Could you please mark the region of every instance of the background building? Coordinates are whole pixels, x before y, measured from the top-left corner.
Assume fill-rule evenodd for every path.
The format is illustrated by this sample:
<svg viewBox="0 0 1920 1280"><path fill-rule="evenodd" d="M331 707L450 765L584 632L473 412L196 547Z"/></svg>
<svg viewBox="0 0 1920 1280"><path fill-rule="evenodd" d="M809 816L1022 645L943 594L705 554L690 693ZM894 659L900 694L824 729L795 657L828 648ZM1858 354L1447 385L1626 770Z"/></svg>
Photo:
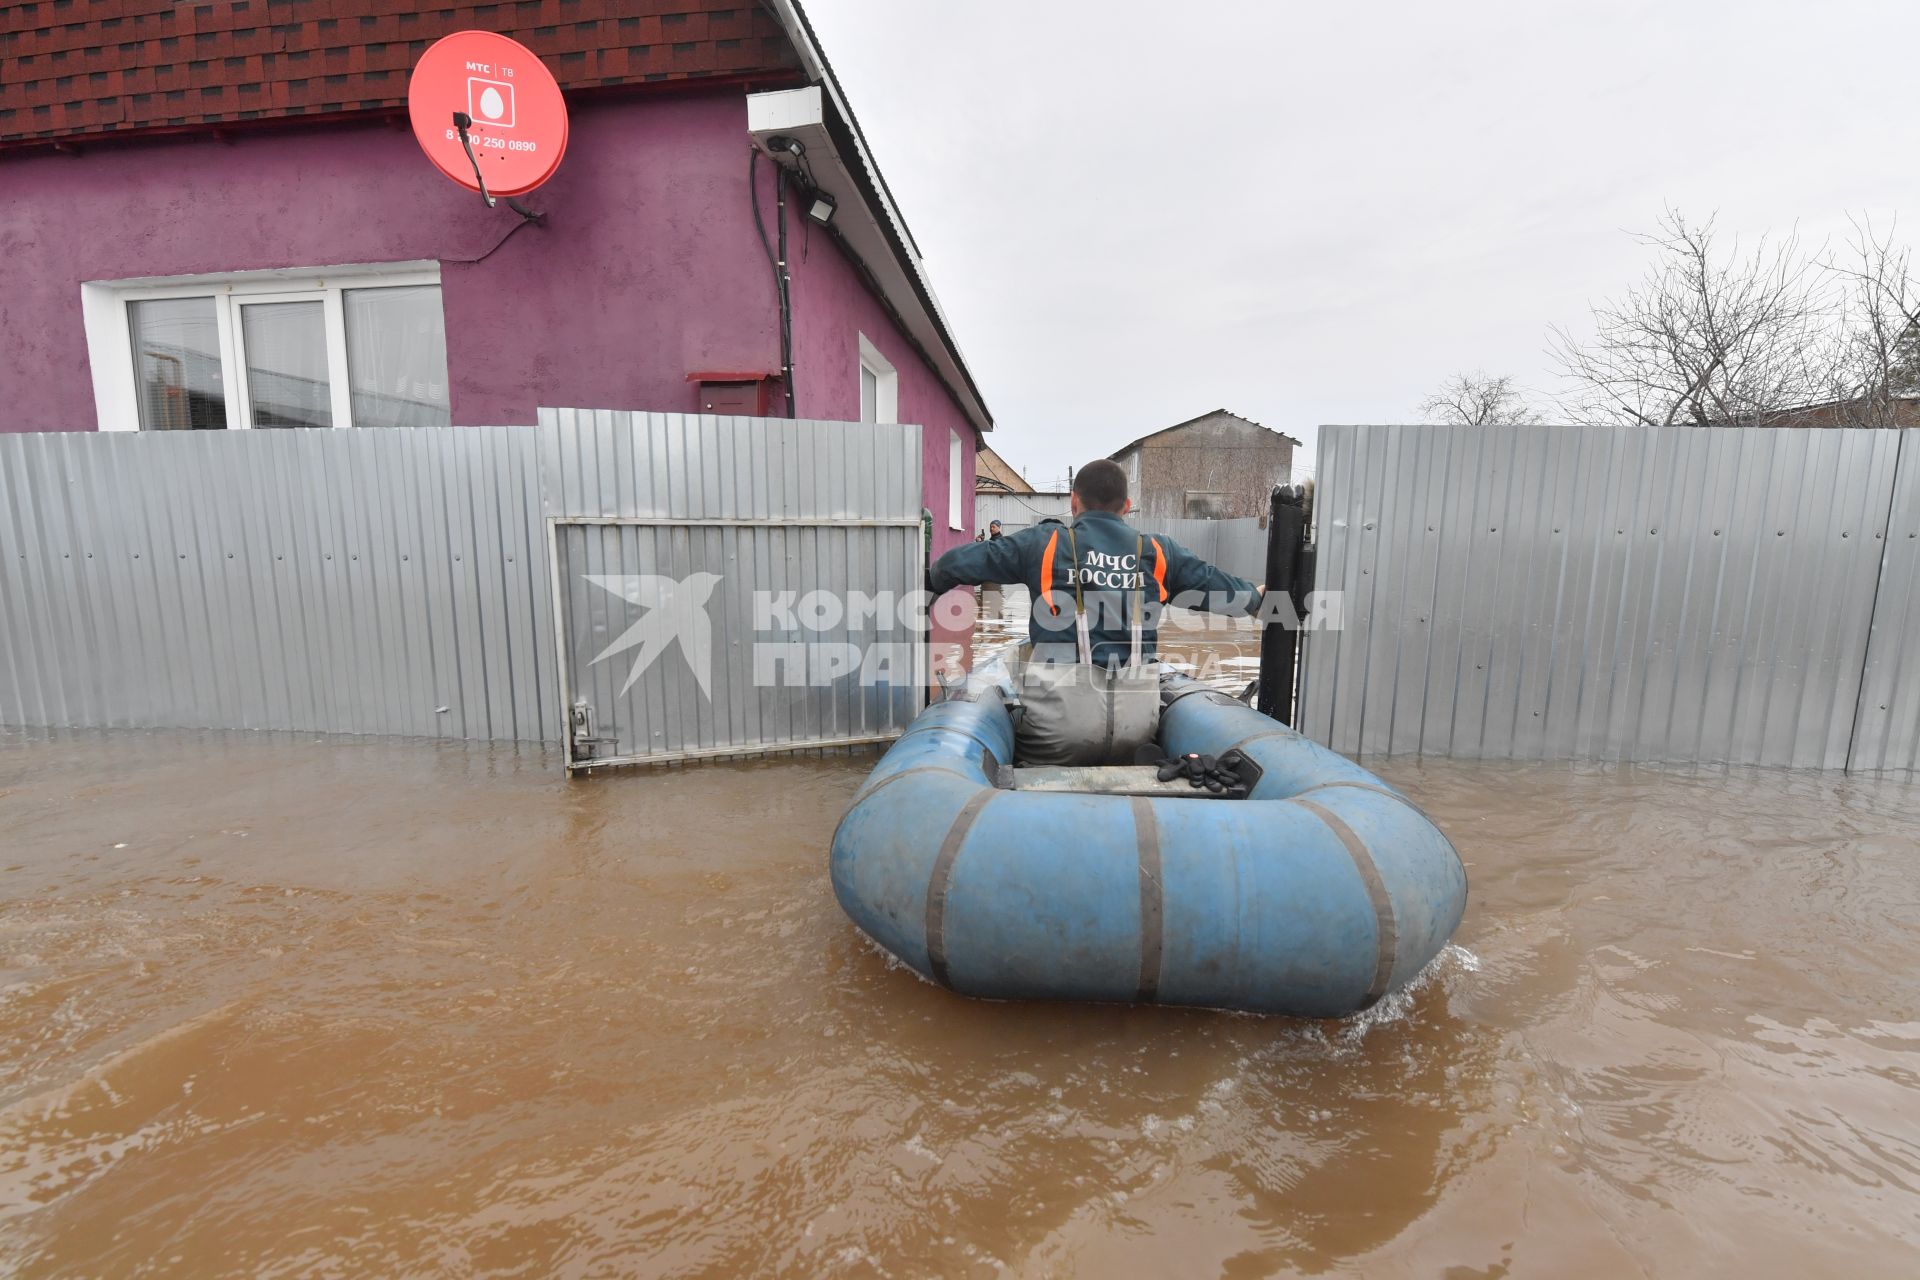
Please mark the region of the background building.
<svg viewBox="0 0 1920 1280"><path fill-rule="evenodd" d="M1016 469L991 448L983 445L976 456L975 489L978 494L1032 494L1037 491Z"/></svg>
<svg viewBox="0 0 1920 1280"><path fill-rule="evenodd" d="M1068 519L1070 496L1066 490L1039 491L991 448L983 446L976 458L975 500L977 525L984 531L994 519L1001 521L1004 533L1011 533L1047 518Z"/></svg>
<svg viewBox="0 0 1920 1280"><path fill-rule="evenodd" d="M642 0L537 0L416 10L374 0L198 5L135 0L74 6L45 1L9 6L0 18L8 71L0 91L0 247L1 432L532 424L541 405L912 423L924 427L924 486L937 550L971 536L974 450L992 421L932 294L917 248L797 4L686 0L669 12ZM484 202L436 172L413 139L405 109L410 70L432 40L469 27L500 31L535 51L564 89L571 118L567 152L553 179L523 199L539 220ZM790 247L790 302L784 308L774 264L783 217ZM826 225L808 219L800 176L835 205ZM783 334L791 343L791 383L783 373Z"/></svg>
<svg viewBox="0 0 1920 1280"><path fill-rule="evenodd" d="M1265 515L1273 486L1291 483L1292 451L1299 441L1221 408L1137 439L1110 456L1127 469L1136 512L1149 519L1258 517Z"/></svg>
<svg viewBox="0 0 1920 1280"><path fill-rule="evenodd" d="M984 531L993 520L1001 520L1004 533L1011 533L1049 517L1063 519L1068 517L1069 495L1064 491L1040 492L1010 464L989 447L983 446L976 457L975 502L977 527Z"/></svg>

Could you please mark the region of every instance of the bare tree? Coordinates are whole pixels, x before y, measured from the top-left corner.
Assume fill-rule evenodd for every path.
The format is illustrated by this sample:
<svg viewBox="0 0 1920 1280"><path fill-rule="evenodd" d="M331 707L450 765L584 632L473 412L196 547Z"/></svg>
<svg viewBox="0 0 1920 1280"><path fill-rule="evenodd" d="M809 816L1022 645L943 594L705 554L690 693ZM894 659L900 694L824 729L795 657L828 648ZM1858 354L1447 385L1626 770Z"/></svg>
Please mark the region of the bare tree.
<svg viewBox="0 0 1920 1280"><path fill-rule="evenodd" d="M1537 419L1511 377L1503 375L1495 376L1479 370L1453 375L1417 407L1425 422L1450 425L1495 425L1527 422Z"/></svg>
<svg viewBox="0 0 1920 1280"><path fill-rule="evenodd" d="M1890 427L1902 425L1897 416L1898 401L1920 397L1920 285L1914 278L1909 250L1894 241L1895 223L1880 234L1867 217L1852 219L1853 231L1843 256L1829 258L1820 264L1836 284L1841 333L1829 397L1837 425Z"/></svg>
<svg viewBox="0 0 1920 1280"><path fill-rule="evenodd" d="M1736 240L1723 255L1716 245L1712 219L1696 224L1669 208L1656 231L1638 238L1655 251L1655 261L1641 282L1622 297L1593 307L1594 338L1581 342L1562 328L1553 330L1552 349L1575 390L1572 407L1583 416L1620 419L1654 425L1766 425L1793 411L1831 397L1844 339L1834 311L1831 277L1802 254L1796 234L1744 251Z"/></svg>

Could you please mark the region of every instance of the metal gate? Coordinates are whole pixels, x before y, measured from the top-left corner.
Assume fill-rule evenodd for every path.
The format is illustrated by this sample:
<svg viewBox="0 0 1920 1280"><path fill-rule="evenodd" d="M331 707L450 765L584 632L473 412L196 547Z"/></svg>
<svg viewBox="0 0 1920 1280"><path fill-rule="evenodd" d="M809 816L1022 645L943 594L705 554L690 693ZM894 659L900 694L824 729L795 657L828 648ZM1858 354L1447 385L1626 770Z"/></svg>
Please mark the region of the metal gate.
<svg viewBox="0 0 1920 1280"><path fill-rule="evenodd" d="M875 742L898 736L921 708L926 677L917 593L923 588L921 434L917 427L876 424L662 417L565 410L542 412L552 453L542 459L565 765L571 769L626 763L655 763Z"/></svg>
<svg viewBox="0 0 1920 1280"><path fill-rule="evenodd" d="M919 711L926 676L915 596L922 575L919 520L783 520L728 522L614 517L549 521L562 686L567 705L566 766L571 769L722 757L782 749L871 744L897 737Z"/></svg>

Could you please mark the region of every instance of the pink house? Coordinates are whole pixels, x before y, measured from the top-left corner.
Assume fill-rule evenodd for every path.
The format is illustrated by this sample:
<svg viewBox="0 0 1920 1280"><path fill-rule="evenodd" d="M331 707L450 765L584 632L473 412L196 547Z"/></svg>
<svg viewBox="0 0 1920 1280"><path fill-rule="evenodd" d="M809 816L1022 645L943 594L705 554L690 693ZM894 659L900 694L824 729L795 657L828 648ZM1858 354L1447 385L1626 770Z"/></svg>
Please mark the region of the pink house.
<svg viewBox="0 0 1920 1280"><path fill-rule="evenodd" d="M787 0L525 0L417 11L377 0L93 4L76 11L42 0L0 14L12 61L0 97L0 346L0 430L133 430L532 424L541 405L913 422L925 428L924 481L937 550L972 536L973 457L992 421L935 299L917 249L799 6ZM571 136L555 177L521 200L537 221L456 186L427 163L406 124L408 71L435 38L468 27L495 30L531 47L567 93ZM789 288L778 288L783 226Z"/></svg>

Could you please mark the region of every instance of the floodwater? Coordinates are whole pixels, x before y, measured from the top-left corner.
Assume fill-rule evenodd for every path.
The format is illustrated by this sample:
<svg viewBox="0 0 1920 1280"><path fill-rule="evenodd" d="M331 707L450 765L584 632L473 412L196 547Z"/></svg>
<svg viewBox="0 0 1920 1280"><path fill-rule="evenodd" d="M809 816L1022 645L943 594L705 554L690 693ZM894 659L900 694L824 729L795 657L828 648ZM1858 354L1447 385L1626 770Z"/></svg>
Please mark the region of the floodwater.
<svg viewBox="0 0 1920 1280"><path fill-rule="evenodd" d="M1414 988L1354 1022L1325 1024L1180 1010L975 1003L929 986L864 943L834 905L824 867L830 831L872 757L786 760L563 780L549 753L431 743L124 731L0 738L0 1272L24 1275L1266 1276L1914 1276L1920 1259L1920 786L1823 775L1393 762L1382 769L1450 830L1469 866L1473 894L1457 943Z"/></svg>

